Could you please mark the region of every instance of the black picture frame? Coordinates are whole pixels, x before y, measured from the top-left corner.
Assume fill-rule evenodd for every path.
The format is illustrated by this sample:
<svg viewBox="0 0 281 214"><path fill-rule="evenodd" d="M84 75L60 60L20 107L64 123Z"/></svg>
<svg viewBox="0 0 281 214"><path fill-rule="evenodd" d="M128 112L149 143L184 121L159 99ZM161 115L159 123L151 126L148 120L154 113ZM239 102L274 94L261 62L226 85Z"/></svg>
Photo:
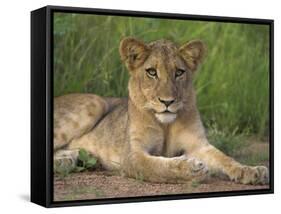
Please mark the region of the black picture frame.
<svg viewBox="0 0 281 214"><path fill-rule="evenodd" d="M45 207L54 207L69 206L103 204L152 201L169 200L229 196L263 194L274 193L274 99L273 79L274 77L274 21L266 19L255 19L245 18L212 16L194 15L164 13L152 12L116 10L86 8L54 6L47 6L31 12L31 201ZM270 131L269 145L270 153L270 178L269 189L249 190L240 191L218 192L198 193L174 195L150 196L124 198L83 200L60 202L53 202L53 140L53 122L52 118L53 112L53 18L53 12L110 15L117 16L162 18L188 20L214 21L217 22L243 23L268 25L270 28L270 95L269 105L270 113L269 117L270 119L269 127Z"/></svg>

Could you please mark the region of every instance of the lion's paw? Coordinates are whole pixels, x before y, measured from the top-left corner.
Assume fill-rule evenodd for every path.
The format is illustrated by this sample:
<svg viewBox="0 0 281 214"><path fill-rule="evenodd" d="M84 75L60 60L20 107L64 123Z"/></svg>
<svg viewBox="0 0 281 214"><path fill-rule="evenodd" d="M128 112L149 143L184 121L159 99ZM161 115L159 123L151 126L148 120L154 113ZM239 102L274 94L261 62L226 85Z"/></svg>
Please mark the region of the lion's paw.
<svg viewBox="0 0 281 214"><path fill-rule="evenodd" d="M69 171L73 170L77 163L79 152L79 150L59 150L54 156L54 171L57 172L65 171Z"/></svg>
<svg viewBox="0 0 281 214"><path fill-rule="evenodd" d="M229 175L231 180L235 181L236 183L249 184L255 185L262 184L268 184L269 180L269 172L267 167L261 166L254 166L256 167L248 166L240 166L242 167L238 167L233 170L232 171L230 175Z"/></svg>
<svg viewBox="0 0 281 214"><path fill-rule="evenodd" d="M205 174L208 173L208 168L206 164L199 160L194 158L189 159L187 160L191 165L191 170L193 174L197 174L197 173L201 174Z"/></svg>
<svg viewBox="0 0 281 214"><path fill-rule="evenodd" d="M205 180L208 176L208 169L207 165L203 163L203 162L195 158L188 158L184 156L182 156L176 158L177 164L177 170L181 176L184 180L201 180L199 181Z"/></svg>

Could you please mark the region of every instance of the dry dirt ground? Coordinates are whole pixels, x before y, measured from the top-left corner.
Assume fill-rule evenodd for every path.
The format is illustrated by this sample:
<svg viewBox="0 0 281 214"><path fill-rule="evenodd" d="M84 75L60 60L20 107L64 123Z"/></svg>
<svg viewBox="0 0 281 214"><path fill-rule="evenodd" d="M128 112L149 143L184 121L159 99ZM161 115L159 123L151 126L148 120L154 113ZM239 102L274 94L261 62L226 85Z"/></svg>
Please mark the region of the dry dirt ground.
<svg viewBox="0 0 281 214"><path fill-rule="evenodd" d="M64 178L57 176L54 177L54 201L60 201L79 200L86 199L107 198L126 197L143 196L162 195L175 194L190 193L207 192L230 191L242 190L259 189L266 189L270 187L267 185L259 185L257 186L236 184L220 177L213 176L203 183L190 182L183 184L174 184L150 183L134 179L122 177L102 170L97 171L77 173L70 174ZM268 166L268 161L266 160L268 149L268 143L262 143L258 143L252 144L241 152L239 154L241 161L244 157L251 158L247 160Z"/></svg>

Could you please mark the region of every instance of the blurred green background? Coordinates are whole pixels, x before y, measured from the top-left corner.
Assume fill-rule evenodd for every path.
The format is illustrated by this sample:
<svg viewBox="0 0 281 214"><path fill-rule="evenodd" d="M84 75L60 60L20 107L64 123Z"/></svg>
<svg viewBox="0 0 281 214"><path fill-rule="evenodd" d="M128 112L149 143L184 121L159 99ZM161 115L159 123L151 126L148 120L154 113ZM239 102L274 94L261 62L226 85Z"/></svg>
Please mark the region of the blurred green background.
<svg viewBox="0 0 281 214"><path fill-rule="evenodd" d="M207 128L210 140L224 151L231 154L243 141L245 136L254 136L258 139L267 139L269 132L268 128L269 124L269 25L242 24L215 22L159 19L78 14L62 13L55 13L54 18L54 92L55 96L76 92L89 92L104 96L127 96L128 73L120 60L118 49L121 38L128 36L134 36L146 42L165 38L181 44L193 39L202 39L208 47L208 53L206 58L195 78L195 84L198 105L204 124Z"/></svg>

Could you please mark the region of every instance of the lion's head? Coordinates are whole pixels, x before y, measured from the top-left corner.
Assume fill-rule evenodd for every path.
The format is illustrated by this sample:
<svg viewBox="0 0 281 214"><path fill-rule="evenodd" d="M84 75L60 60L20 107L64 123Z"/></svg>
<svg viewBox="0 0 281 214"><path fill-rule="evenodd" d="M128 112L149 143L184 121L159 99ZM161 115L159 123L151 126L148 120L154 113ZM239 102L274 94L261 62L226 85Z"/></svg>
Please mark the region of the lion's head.
<svg viewBox="0 0 281 214"><path fill-rule="evenodd" d="M138 108L153 112L158 120L163 123L171 123L176 119L178 112L187 105L193 91L192 82L192 78L193 74L202 60L205 53L205 46L201 41L195 40L178 47L170 41L164 40L160 40L146 44L134 38L126 38L121 41L119 50L120 52L121 58L125 63L130 73L129 90L129 97Z"/></svg>

